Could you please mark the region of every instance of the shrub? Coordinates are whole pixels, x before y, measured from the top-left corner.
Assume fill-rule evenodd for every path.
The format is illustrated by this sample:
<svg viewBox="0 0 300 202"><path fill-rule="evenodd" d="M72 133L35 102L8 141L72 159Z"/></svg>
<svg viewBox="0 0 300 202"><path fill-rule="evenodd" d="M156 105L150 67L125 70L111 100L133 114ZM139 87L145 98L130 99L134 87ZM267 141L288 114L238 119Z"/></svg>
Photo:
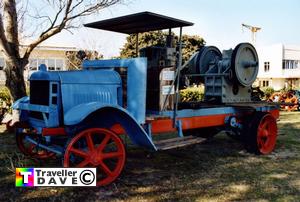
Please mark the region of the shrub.
<svg viewBox="0 0 300 202"><path fill-rule="evenodd" d="M264 94L266 99L267 99L276 91L271 87L264 87L260 90L262 90Z"/></svg>
<svg viewBox="0 0 300 202"><path fill-rule="evenodd" d="M0 88L0 101L1 103L4 102L8 105L11 105L12 103L11 96L9 91L7 87L3 86L1 87Z"/></svg>
<svg viewBox="0 0 300 202"><path fill-rule="evenodd" d="M4 113L9 112L11 112L11 107L12 103L11 96L9 90L5 86L1 86L0 89L0 117L4 115Z"/></svg>
<svg viewBox="0 0 300 202"><path fill-rule="evenodd" d="M193 87L189 87L185 89L180 91L181 102L189 102L202 101L204 98L204 86L195 86Z"/></svg>

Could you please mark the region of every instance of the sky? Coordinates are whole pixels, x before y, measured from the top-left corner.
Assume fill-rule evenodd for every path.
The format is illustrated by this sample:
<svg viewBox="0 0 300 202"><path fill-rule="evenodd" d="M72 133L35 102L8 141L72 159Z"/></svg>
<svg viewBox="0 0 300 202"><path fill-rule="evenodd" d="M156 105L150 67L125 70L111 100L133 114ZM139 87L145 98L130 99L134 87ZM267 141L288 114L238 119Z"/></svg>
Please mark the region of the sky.
<svg viewBox="0 0 300 202"><path fill-rule="evenodd" d="M193 22L195 26L183 28L183 33L191 35L198 35L204 38L208 45L212 45L217 46L220 50L234 48L238 43L242 42L251 41L251 32L247 29L241 26L242 23L263 28L257 32L256 46L262 46L280 43L294 45L300 45L300 0L131 0L125 5L117 5L107 9L103 10L97 15L87 17L81 20L84 23L92 22L144 11L149 11L188 21ZM126 35L117 33L88 28L82 27L76 30L72 30L73 34L66 32L62 33L48 41L49 44L53 43L68 46L74 46L78 48L89 49L94 49L101 52L105 58L109 58L113 56L118 56L120 49L125 42ZM178 30L173 31L178 32Z"/></svg>

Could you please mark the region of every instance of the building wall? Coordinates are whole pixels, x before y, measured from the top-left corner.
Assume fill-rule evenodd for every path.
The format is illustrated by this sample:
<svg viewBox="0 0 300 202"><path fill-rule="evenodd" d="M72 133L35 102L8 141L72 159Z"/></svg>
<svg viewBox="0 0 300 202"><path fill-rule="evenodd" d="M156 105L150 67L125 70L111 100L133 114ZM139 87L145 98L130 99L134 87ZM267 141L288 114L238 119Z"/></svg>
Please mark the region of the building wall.
<svg viewBox="0 0 300 202"><path fill-rule="evenodd" d="M281 78L282 76L282 69L283 49L283 45L281 44L277 44L271 46L259 48L258 47L259 65L259 69L258 78ZM269 62L269 70L265 70L265 63L266 63Z"/></svg>
<svg viewBox="0 0 300 202"><path fill-rule="evenodd" d="M283 77L286 78L300 78L300 46L294 46L288 45L290 46L284 46L284 52L283 59L285 64L281 64L283 65L283 71L282 69Z"/></svg>
<svg viewBox="0 0 300 202"><path fill-rule="evenodd" d="M293 87L294 88L300 88L300 46L295 46L279 44L258 48L259 64L259 70L257 82L263 88L267 83L271 88L272 86L275 90L279 90L283 88Z"/></svg>
<svg viewBox="0 0 300 202"><path fill-rule="evenodd" d="M279 78L276 78L272 79L272 81L270 87L271 85L274 89L275 90L280 90L284 88L282 87L286 87L285 83L285 79Z"/></svg>
<svg viewBox="0 0 300 202"><path fill-rule="evenodd" d="M286 81L285 83L285 79L279 78L259 78L255 84L261 87L270 87L274 88L275 91L283 89L283 86L284 88Z"/></svg>

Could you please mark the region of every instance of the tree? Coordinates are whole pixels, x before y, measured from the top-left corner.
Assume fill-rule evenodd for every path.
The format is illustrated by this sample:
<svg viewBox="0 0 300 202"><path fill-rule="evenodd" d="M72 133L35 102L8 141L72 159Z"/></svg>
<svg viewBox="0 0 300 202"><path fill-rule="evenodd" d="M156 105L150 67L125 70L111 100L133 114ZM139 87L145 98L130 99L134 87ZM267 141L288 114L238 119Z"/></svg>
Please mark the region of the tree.
<svg viewBox="0 0 300 202"><path fill-rule="evenodd" d="M206 44L205 40L201 37L196 35L189 36L191 35L184 35L183 34L182 39L184 45L182 51L183 58L183 62L187 61L192 55L194 53L200 48Z"/></svg>
<svg viewBox="0 0 300 202"><path fill-rule="evenodd" d="M138 44L139 48L143 48L149 46L165 46L165 39L167 35L167 33L160 31L150 31L152 32L147 32L140 34L139 34L138 38L139 42ZM192 36L188 35L183 35L182 37L183 47L182 51L183 55L183 61L187 61L196 50L205 45L205 42L203 38L199 36L195 35ZM136 35L131 34L133 35L129 35L126 39L126 42L121 50L120 55L121 58L135 57L136 55ZM178 36L175 36L175 43L179 42L178 41Z"/></svg>
<svg viewBox="0 0 300 202"><path fill-rule="evenodd" d="M66 56L68 64L69 69L67 70L77 70L82 68L82 63L85 59L92 60L102 59L103 57L104 56L96 51L84 50L86 51L81 50L79 51L68 51L66 52Z"/></svg>
<svg viewBox="0 0 300 202"><path fill-rule="evenodd" d="M138 35L138 46L139 48L143 48L149 46L164 46L165 44L165 34L161 31L153 31L149 32L146 32ZM126 42L121 50L120 55L121 58L126 58L135 57L136 55L136 36L135 34L131 34L126 38Z"/></svg>
<svg viewBox="0 0 300 202"><path fill-rule="evenodd" d="M75 20L85 16L90 15L110 6L120 3L123 0L48 0L34 1L38 4L43 4L41 8L46 7L49 12L43 11L36 9L36 12L34 16L30 16L32 20L38 21L41 23L33 25L36 29L33 30L33 33L39 33L34 41L26 47L24 51L20 51L20 38L21 34L19 28L24 29L23 23L25 18L25 14L32 4L29 4L28 0L19 1L20 6L19 7L15 0L1 0L0 5L1 6L0 13L0 49L4 54L6 66L4 70L6 75L6 85L10 91L12 98L14 101L26 95L24 78L23 76L24 68L28 63L31 52L42 42L64 30L69 30L77 27ZM48 15L44 15L45 12Z"/></svg>

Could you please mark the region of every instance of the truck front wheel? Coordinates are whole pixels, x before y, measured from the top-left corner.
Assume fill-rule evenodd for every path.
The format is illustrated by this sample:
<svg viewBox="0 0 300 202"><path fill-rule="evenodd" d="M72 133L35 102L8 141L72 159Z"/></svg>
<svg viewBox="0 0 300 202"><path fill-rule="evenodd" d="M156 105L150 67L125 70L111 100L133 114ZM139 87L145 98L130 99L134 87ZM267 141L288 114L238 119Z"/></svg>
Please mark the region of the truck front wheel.
<svg viewBox="0 0 300 202"><path fill-rule="evenodd" d="M126 158L126 153L124 145L121 139L116 134L109 130L102 128L91 128L83 131L78 134L71 139L68 144L65 151L64 158L64 163L63 161L65 167L97 167L97 186L103 186L107 185L111 183L117 179L121 173L124 167Z"/></svg>

